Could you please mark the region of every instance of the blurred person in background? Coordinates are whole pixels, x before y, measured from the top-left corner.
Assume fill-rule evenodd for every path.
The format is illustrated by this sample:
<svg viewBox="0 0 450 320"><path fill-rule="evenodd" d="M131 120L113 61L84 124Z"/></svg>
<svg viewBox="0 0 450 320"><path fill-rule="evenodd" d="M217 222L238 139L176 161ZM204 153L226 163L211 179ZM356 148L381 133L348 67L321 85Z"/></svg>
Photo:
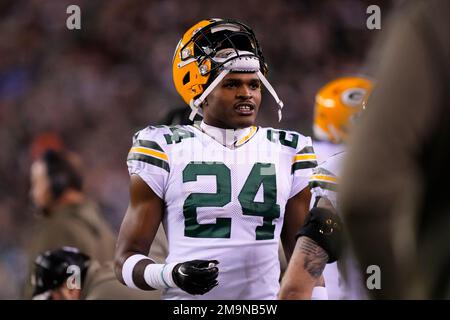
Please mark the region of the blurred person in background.
<svg viewBox="0 0 450 320"><path fill-rule="evenodd" d="M383 30L381 44L374 47L372 66L376 72L377 85L367 103L367 111L355 133L343 172L343 180L341 192L343 216L354 248L364 273L369 265L379 266L380 287L369 291L372 298L387 299L450 299L450 203L448 182L450 178L449 162L450 128L449 106L450 96L450 2L443 0L409 1L393 16L390 26Z"/></svg>
<svg viewBox="0 0 450 320"><path fill-rule="evenodd" d="M112 261L101 264L87 255L72 247L64 247L54 250L45 252L41 254L35 259L33 273L31 281L33 289L33 300L141 300L158 300L160 296L160 291L155 291L147 292L128 288L120 283L115 276Z"/></svg>
<svg viewBox="0 0 450 320"><path fill-rule="evenodd" d="M31 262L39 254L47 250L51 250L65 246L75 246L101 263L113 259L115 240L115 236L96 204L84 194L82 186L82 175L79 165L79 158L74 154L63 151L55 151L50 149L41 154L32 164L30 173L31 181L30 195L33 203L39 212L35 225L28 239L27 250Z"/></svg>
<svg viewBox="0 0 450 320"><path fill-rule="evenodd" d="M331 142L341 142L341 151L331 155L314 169L309 181L309 186L312 192L311 207L307 220L298 233L296 248L287 270L283 279L279 297L283 299L316 299L324 289L315 287L317 281L322 273L325 281L326 293L322 296L331 299L361 299L365 298L361 280L358 276L357 268L351 255L350 248L345 247L345 228L342 224L337 202L338 182L346 155L344 142L348 142L349 136L354 129L355 119L359 118L366 100L373 86L373 82L368 77L340 77L328 83L317 92L316 99L316 110L315 131Z"/></svg>

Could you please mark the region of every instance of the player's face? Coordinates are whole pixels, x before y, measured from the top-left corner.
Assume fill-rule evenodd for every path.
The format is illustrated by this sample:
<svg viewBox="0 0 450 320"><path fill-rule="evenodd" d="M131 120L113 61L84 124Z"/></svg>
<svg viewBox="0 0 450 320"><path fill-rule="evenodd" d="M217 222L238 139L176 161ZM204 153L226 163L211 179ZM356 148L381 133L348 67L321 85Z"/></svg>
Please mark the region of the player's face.
<svg viewBox="0 0 450 320"><path fill-rule="evenodd" d="M31 167L31 186L30 195L35 206L41 209L45 209L49 206L52 199L50 188L50 182L47 173L47 169L45 163L41 161L35 161Z"/></svg>
<svg viewBox="0 0 450 320"><path fill-rule="evenodd" d="M254 125L261 101L261 82L255 73L229 73L213 91L208 96L203 106L204 120L206 124L222 128L236 129L243 128Z"/></svg>

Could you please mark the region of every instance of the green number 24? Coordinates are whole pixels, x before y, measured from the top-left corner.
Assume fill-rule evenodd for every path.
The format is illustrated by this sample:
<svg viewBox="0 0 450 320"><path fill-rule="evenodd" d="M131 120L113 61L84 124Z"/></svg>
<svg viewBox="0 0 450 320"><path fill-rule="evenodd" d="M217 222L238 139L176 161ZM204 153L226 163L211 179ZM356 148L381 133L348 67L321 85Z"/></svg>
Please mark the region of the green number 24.
<svg viewBox="0 0 450 320"><path fill-rule="evenodd" d="M217 189L217 193L191 193L186 199L183 206L183 210L185 221L185 236L199 238L230 238L231 232L231 218L217 218L216 223L204 224L197 223L197 208L202 207L222 207L231 202L231 178L230 169L223 163L217 162L213 163L197 162L192 162L187 165L183 171L183 183L197 181L197 177L203 175L212 176L216 176ZM264 163L255 163L238 197L244 215L257 216L263 217L263 224L255 229L256 240L266 240L274 238L275 225L271 222L280 216L280 207L276 202L277 188L276 183L275 168L274 164ZM262 184L263 188L263 202L258 202L254 201L256 195Z"/></svg>

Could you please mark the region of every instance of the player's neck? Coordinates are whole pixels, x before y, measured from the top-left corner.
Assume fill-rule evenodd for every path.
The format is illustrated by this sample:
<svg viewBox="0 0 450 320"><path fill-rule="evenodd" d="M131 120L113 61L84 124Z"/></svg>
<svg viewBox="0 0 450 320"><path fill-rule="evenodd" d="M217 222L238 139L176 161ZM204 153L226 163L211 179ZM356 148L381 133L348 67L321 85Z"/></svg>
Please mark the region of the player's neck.
<svg viewBox="0 0 450 320"><path fill-rule="evenodd" d="M202 131L223 145L228 147L235 146L236 143L243 139L247 136L252 132L253 128L252 126L240 129L226 129L213 126L209 125L202 121L199 126Z"/></svg>

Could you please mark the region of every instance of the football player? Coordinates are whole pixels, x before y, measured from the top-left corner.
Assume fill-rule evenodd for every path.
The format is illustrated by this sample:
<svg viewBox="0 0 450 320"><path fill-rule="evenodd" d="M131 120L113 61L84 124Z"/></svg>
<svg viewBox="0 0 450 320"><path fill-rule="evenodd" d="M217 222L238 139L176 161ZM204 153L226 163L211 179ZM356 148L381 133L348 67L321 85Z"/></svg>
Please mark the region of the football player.
<svg viewBox="0 0 450 320"><path fill-rule="evenodd" d="M199 22L186 32L176 48L173 60L173 79L177 90L191 110L191 119L197 114L203 115L203 120L192 125L174 126L150 126L136 133L128 157L128 167L131 178L130 203L121 227L116 250L116 272L118 279L128 286L145 290L162 289L164 299L275 299L279 290L279 273L278 245L281 237L287 258L290 257L295 245L295 234L302 224L309 208L310 196L308 179L317 163L310 138L295 132L254 126L260 105L262 85L272 94L277 104L280 118L283 104L266 78L267 68L260 46L252 30L238 21L222 19L210 19ZM158 264L146 255L161 220L168 236L169 253L165 264Z"/></svg>
<svg viewBox="0 0 450 320"><path fill-rule="evenodd" d="M313 170L313 174L310 178L309 185L312 192L311 210L306 222L297 235L298 238L295 251L284 277L280 294L280 298L285 299L350 299L363 297L358 283L360 279L344 279L339 271L336 261L341 254L343 241L343 227L337 211L337 195L338 179L343 162L345 158L344 144L341 145L344 150L332 155ZM331 142L346 142L355 118L360 115L367 97L374 84L369 78L356 77L337 78L320 89L316 97L316 111L320 114L315 121L315 133L320 133ZM340 268L353 269L352 259L346 259L340 262ZM315 287L315 283L323 272L326 288ZM349 270L348 277L355 277L354 273ZM345 262L349 266L343 266Z"/></svg>

